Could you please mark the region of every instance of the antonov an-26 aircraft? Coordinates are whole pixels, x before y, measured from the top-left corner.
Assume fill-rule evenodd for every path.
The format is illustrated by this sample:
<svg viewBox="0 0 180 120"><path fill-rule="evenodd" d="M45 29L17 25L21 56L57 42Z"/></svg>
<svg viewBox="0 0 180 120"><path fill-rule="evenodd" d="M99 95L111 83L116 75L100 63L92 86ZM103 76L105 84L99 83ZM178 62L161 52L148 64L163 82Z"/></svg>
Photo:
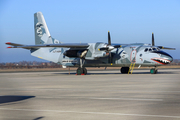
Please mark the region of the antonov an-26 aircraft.
<svg viewBox="0 0 180 120"><path fill-rule="evenodd" d="M77 71L77 75L86 75L88 70L84 67L121 67L120 71L124 74L132 73L134 66L139 67L144 66L153 68L150 71L151 74L157 74L157 67L162 65L166 65L172 62L173 58L167 53L162 51L161 49L170 49L174 50L174 48L169 48L161 46L155 46L154 41L154 34L152 34L152 44L137 43L133 44L111 44L110 34L108 31L108 43L96 42L98 43L62 43L56 39L52 38L49 31L42 13L38 12L34 14L34 19L35 41L35 45L25 45L8 42L6 44L11 46L7 48L22 48L30 50L32 56L33 56L50 61L61 64L63 66L71 66L78 67Z"/></svg>

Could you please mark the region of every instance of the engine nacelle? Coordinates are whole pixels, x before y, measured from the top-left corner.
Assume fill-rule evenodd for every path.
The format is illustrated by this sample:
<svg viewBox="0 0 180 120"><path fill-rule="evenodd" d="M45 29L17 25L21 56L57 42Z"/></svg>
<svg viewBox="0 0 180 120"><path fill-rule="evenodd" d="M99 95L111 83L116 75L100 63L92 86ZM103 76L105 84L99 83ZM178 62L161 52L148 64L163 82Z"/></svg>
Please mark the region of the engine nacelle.
<svg viewBox="0 0 180 120"><path fill-rule="evenodd" d="M75 57L84 58L87 52L87 50L68 50L66 51L62 54L68 57Z"/></svg>

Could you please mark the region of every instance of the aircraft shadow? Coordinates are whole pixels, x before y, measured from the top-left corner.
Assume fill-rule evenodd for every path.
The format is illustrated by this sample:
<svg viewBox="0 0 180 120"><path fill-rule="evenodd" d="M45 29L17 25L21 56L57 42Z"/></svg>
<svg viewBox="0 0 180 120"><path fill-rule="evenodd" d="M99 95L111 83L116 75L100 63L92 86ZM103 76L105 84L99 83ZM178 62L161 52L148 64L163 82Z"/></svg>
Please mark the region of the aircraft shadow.
<svg viewBox="0 0 180 120"><path fill-rule="evenodd" d="M166 71L168 72L158 72L157 74L173 74L177 74L174 72L170 72ZM131 74L150 74L152 73L148 72L134 72ZM156 74L152 74L153 75L157 75Z"/></svg>
<svg viewBox="0 0 180 120"><path fill-rule="evenodd" d="M121 73L93 73L92 71L91 73L87 73L87 75L113 75L113 74L127 75L127 74L121 74ZM158 72L157 74L177 74L176 72L165 71L165 72ZM76 75L76 73L70 73L70 74L69 73L54 73L54 74L61 74L61 75ZM134 72L132 74L151 74L150 72ZM155 73L154 75L156 75ZM152 74L153 75L153 74Z"/></svg>
<svg viewBox="0 0 180 120"><path fill-rule="evenodd" d="M36 97L34 96L20 96L12 95L8 95L6 96L0 96L0 104L7 103L15 102L24 100Z"/></svg>
<svg viewBox="0 0 180 120"><path fill-rule="evenodd" d="M92 75L97 74L95 75L108 74L121 74L119 73L87 73L87 75ZM68 75L76 75L76 73L69 73L71 74L67 73L53 73L55 74Z"/></svg>
<svg viewBox="0 0 180 120"><path fill-rule="evenodd" d="M45 117L38 117L32 120L39 120Z"/></svg>

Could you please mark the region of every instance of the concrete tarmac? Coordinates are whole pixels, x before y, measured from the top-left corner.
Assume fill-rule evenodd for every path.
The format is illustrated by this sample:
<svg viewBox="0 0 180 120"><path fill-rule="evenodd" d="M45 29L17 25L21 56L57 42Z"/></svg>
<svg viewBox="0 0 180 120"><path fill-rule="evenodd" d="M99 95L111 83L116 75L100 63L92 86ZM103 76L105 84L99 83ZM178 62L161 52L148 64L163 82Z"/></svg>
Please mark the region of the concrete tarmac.
<svg viewBox="0 0 180 120"><path fill-rule="evenodd" d="M0 73L0 120L176 120L180 119L180 69L160 69L158 74L150 74L148 70L134 70L133 74L129 75L125 74L120 74L118 70L96 71L88 71L88 75L83 75L81 76L75 75L75 71L71 71L69 76L68 71L54 72L40 72L6 73Z"/></svg>

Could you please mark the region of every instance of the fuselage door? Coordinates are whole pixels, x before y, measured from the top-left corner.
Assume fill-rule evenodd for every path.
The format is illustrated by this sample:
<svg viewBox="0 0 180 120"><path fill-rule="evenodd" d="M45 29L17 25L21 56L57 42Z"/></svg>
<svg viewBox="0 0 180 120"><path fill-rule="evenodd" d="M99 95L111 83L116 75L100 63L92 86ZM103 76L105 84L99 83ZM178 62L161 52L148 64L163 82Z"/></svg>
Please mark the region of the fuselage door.
<svg viewBox="0 0 180 120"><path fill-rule="evenodd" d="M132 63L135 63L136 61L136 56L137 52L136 49L133 49L133 51L131 53L130 59Z"/></svg>

